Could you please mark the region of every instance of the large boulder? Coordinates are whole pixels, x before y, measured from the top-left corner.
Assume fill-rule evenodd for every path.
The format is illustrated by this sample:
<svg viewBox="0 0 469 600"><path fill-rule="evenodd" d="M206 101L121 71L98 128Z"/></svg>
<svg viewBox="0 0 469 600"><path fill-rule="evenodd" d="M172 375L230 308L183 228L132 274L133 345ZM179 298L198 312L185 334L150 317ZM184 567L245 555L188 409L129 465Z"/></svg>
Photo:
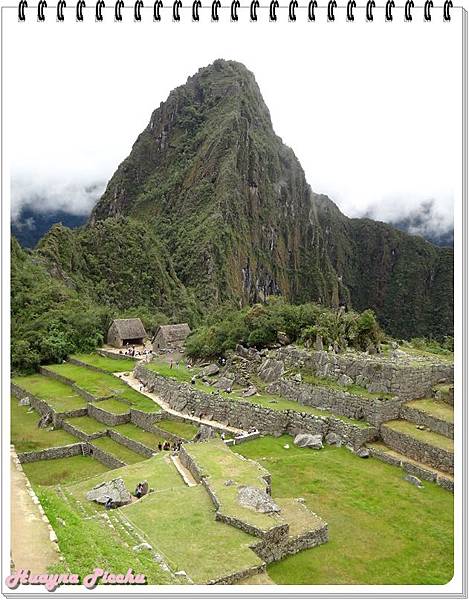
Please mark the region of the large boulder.
<svg viewBox="0 0 469 600"><path fill-rule="evenodd" d="M202 424L199 429L194 438L194 441L203 441L208 440L215 437L216 435L215 431L210 426L203 424Z"/></svg>
<svg viewBox="0 0 469 600"><path fill-rule="evenodd" d="M306 447L314 449L322 449L323 447L322 438L322 434L317 434L301 433L296 435L294 439L294 444L299 447Z"/></svg>
<svg viewBox="0 0 469 600"><path fill-rule="evenodd" d="M249 486L241 486L238 490L238 501L240 505L251 509L261 513L278 513L281 509L266 492L258 488Z"/></svg>
<svg viewBox="0 0 469 600"><path fill-rule="evenodd" d="M118 477L108 482L103 482L93 487L86 495L87 500L93 501L105 505L109 497L115 506L122 506L131 503L132 499L130 492L128 491L122 478Z"/></svg>
<svg viewBox="0 0 469 600"><path fill-rule="evenodd" d="M250 397L256 394L257 394L257 389L255 386L251 385L241 394L245 397Z"/></svg>
<svg viewBox="0 0 469 600"><path fill-rule="evenodd" d="M285 371L285 367L283 362L275 359L267 358L263 363L260 368L258 373L260 378L267 383L271 383L280 379Z"/></svg>
<svg viewBox="0 0 469 600"><path fill-rule="evenodd" d="M215 388L222 390L231 390L233 386L234 380L223 376L219 378L219 379L214 385Z"/></svg>
<svg viewBox="0 0 469 600"><path fill-rule="evenodd" d="M215 375L219 373L220 369L220 368L217 364L213 363L212 363L203 368L199 375L201 376L199 377L210 377Z"/></svg>

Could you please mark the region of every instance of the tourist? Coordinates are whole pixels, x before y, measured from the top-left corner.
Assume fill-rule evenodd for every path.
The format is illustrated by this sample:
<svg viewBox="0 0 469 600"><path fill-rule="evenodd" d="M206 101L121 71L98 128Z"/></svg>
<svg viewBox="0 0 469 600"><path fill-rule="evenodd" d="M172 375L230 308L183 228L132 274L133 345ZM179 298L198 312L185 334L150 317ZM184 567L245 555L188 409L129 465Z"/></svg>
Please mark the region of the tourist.
<svg viewBox="0 0 469 600"><path fill-rule="evenodd" d="M161 452L163 448L163 445L160 441L158 444L158 451Z"/></svg>
<svg viewBox="0 0 469 600"><path fill-rule="evenodd" d="M108 495L105 505L105 509L109 510L114 508L114 504L111 497L109 496Z"/></svg>
<svg viewBox="0 0 469 600"><path fill-rule="evenodd" d="M139 482L136 487L136 489L134 495L139 499L142 497L143 493L143 484L140 482Z"/></svg>
<svg viewBox="0 0 469 600"><path fill-rule="evenodd" d="M225 433L223 431L221 434L221 440L224 441L226 436L225 437Z"/></svg>
<svg viewBox="0 0 469 600"><path fill-rule="evenodd" d="M194 385L195 385L196 381L196 380L195 376L192 376L191 380L191 384Z"/></svg>

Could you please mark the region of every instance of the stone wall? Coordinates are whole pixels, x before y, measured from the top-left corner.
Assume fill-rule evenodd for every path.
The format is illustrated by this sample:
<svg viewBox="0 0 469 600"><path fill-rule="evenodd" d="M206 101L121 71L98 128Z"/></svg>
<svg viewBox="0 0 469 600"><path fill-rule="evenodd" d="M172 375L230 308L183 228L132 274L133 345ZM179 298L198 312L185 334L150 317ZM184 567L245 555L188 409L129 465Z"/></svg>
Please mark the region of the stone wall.
<svg viewBox="0 0 469 600"><path fill-rule="evenodd" d="M186 414L217 421L227 425L245 430L255 426L261 434L279 435L283 433L289 433L293 435L300 433L321 433L325 435L330 432L335 432L343 438L344 442L355 448L366 442L375 439L378 435L378 430L374 427L360 427L356 425L350 424L333 417L317 416L302 412L300 406L298 411L288 410L279 411L263 407L247 401L231 400L220 395L206 393L195 389L188 384L183 384L171 379L162 377L140 364L135 371L136 377L156 393L173 409Z"/></svg>
<svg viewBox="0 0 469 600"><path fill-rule="evenodd" d="M98 460L107 467L111 469L119 468L127 465L126 464L103 450L94 445L89 441L84 447L84 453Z"/></svg>
<svg viewBox="0 0 469 600"><path fill-rule="evenodd" d="M425 426L435 432L452 439L454 438L454 424L443 420L424 412L406 405L401 406L400 418L407 420L416 424Z"/></svg>
<svg viewBox="0 0 469 600"><path fill-rule="evenodd" d="M107 434L107 430L105 430L91 434L87 434L65 420L61 420L60 426L66 431L84 441L87 441L98 438L103 437Z"/></svg>
<svg viewBox="0 0 469 600"><path fill-rule="evenodd" d="M452 452L426 443L416 439L408 435L391 429L383 425L380 430L384 443L395 451L403 454L417 461L422 462L439 470L453 474L454 466L454 456Z"/></svg>
<svg viewBox="0 0 469 600"><path fill-rule="evenodd" d="M422 465L418 465L405 458L401 459L386 452L383 452L377 448L369 446L370 455L377 459L394 466L402 468L405 472L413 475L423 480L434 482L443 487L449 491L453 492L454 481L450 476L445 477L443 473Z"/></svg>
<svg viewBox="0 0 469 600"><path fill-rule="evenodd" d="M112 397L112 394L104 396L96 397L92 394L78 385L71 379L46 368L41 367L39 372L43 375L51 378L70 386L74 391L82 397L88 402L95 402L100 400L104 400Z"/></svg>
<svg viewBox="0 0 469 600"><path fill-rule="evenodd" d="M75 443L70 445L48 448L43 450L18 453L18 458L21 463L27 463L39 461L70 457L83 454L83 445L80 443Z"/></svg>
<svg viewBox="0 0 469 600"><path fill-rule="evenodd" d="M132 408L130 410L130 422L143 429L151 433L157 433L154 426L156 422L165 418L166 413L161 411L149 413Z"/></svg>
<svg viewBox="0 0 469 600"><path fill-rule="evenodd" d="M130 412L122 414L114 414L106 411L93 404L88 404L88 415L93 418L100 422L110 426L115 426L121 424L130 422Z"/></svg>
<svg viewBox="0 0 469 600"><path fill-rule="evenodd" d="M376 426L386 421L395 419L399 417L400 408L404 400L396 397L390 399L382 398L368 398L322 386L318 386L287 379L282 379L269 385L267 391L273 394L277 394L301 404L315 407L358 420L363 420Z"/></svg>
<svg viewBox="0 0 469 600"><path fill-rule="evenodd" d="M287 346L279 349L273 357L284 362L285 366L290 369L305 369L320 377L330 377L338 381L343 374L351 378L355 383L364 387L371 392L385 392L395 394L404 399L412 399L430 396L432 386L442 381L449 383L454 382L454 372L453 365L435 361L434 363L411 364L407 359L395 359L379 355L371 356L365 353L354 352L338 354L322 351L308 351L292 346Z"/></svg>
<svg viewBox="0 0 469 600"><path fill-rule="evenodd" d="M121 434L111 429L108 432L109 437L113 439L117 442L127 447L135 452L148 458L149 458L155 454L155 450L153 450L145 445L139 442Z"/></svg>
<svg viewBox="0 0 469 600"><path fill-rule="evenodd" d="M261 564L261 565L250 567L241 571L235 572L217 579L208 581L206 585L232 585L237 583L247 578L257 574L265 572L265 564Z"/></svg>
<svg viewBox="0 0 469 600"><path fill-rule="evenodd" d="M277 561L306 549L312 548L325 543L328 541L328 525L323 521L323 525L313 530L304 532L303 534L296 536L287 536L274 545L265 539L251 547L258 556L268 564L272 562Z"/></svg>

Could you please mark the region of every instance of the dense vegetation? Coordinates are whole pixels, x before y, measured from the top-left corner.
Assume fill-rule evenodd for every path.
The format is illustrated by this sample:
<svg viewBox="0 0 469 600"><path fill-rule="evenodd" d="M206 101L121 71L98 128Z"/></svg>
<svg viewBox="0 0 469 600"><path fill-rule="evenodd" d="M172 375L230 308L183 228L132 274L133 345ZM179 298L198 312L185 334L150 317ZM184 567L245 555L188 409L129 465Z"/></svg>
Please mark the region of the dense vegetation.
<svg viewBox="0 0 469 600"><path fill-rule="evenodd" d="M290 305L279 298L272 297L268 302L237 310L220 309L211 314L206 324L197 329L187 340L186 348L189 355L197 358L221 355L240 344L262 348L278 342L279 337L286 336L286 340L292 342L301 342L308 346L312 345L319 335L326 349L331 346L343 349L350 346L364 351L372 345L376 346L385 338L372 311L368 310L361 313L349 311L327 309L317 304Z"/></svg>

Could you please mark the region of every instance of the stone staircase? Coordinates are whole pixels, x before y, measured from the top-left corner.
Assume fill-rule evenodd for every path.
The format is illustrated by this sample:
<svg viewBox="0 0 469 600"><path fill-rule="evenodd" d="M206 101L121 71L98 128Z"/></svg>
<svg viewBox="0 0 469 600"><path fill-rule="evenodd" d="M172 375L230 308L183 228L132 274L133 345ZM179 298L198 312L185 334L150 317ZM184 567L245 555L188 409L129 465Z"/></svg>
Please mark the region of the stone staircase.
<svg viewBox="0 0 469 600"><path fill-rule="evenodd" d="M374 442L368 445L372 455L379 459L402 468L407 472L425 480L433 481L449 490L453 491L454 453L454 410L452 404L452 387L451 391L436 389L432 398L428 398L410 401L402 405L399 419L385 422L380 427L381 442Z"/></svg>

